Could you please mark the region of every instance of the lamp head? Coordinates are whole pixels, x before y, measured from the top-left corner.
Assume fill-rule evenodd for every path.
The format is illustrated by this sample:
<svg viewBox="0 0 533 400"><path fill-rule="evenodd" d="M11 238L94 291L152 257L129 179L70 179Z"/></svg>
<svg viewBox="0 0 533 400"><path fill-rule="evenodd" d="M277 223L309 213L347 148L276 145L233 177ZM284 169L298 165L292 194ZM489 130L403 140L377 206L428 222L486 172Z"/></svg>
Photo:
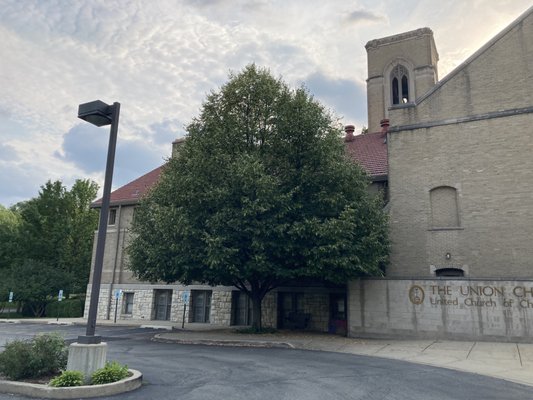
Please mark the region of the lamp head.
<svg viewBox="0 0 533 400"><path fill-rule="evenodd" d="M111 124L113 119L112 117L113 107L99 100L98 100L87 103L81 104L80 103L78 111L78 118L82 119L98 127L99 127Z"/></svg>

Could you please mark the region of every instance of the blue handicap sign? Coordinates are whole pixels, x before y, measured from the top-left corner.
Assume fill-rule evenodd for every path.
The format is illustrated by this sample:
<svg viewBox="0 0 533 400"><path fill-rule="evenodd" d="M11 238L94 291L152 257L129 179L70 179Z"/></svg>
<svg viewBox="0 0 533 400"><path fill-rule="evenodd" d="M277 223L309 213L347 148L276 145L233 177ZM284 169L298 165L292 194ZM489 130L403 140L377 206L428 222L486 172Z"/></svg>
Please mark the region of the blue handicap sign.
<svg viewBox="0 0 533 400"><path fill-rule="evenodd" d="M190 291L184 291L182 294L182 301L186 304L190 303L189 302L190 295Z"/></svg>

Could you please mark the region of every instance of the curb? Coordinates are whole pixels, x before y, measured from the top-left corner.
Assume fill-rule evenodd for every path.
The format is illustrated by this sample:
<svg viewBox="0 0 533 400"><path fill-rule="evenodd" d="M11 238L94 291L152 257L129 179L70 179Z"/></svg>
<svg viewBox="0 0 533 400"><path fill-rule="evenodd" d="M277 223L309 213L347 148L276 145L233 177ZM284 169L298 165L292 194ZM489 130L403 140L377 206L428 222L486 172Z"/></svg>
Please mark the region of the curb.
<svg viewBox="0 0 533 400"><path fill-rule="evenodd" d="M109 396L127 392L137 389L142 385L142 373L136 370L128 369L133 375L129 377L117 382L107 384L90 386L65 387L59 388L41 384L35 384L22 382L8 381L0 380L0 393L14 394L32 397L55 399L73 399Z"/></svg>
<svg viewBox="0 0 533 400"><path fill-rule="evenodd" d="M165 330L172 331L173 329L173 327L172 326L160 325L140 325L140 328L148 329Z"/></svg>
<svg viewBox="0 0 533 400"><path fill-rule="evenodd" d="M191 345L221 346L230 347L238 347L261 348L276 348L295 349L296 347L290 343L284 342L258 341L231 340L213 339L170 339L162 337L159 335L155 335L151 340L155 342L164 343L171 343Z"/></svg>

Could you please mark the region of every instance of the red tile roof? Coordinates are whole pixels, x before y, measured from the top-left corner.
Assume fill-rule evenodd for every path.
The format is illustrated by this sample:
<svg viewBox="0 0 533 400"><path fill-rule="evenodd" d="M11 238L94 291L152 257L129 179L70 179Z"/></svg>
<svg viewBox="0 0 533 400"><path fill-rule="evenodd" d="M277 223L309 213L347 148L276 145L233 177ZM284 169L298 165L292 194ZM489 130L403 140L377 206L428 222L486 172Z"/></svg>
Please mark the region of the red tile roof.
<svg viewBox="0 0 533 400"><path fill-rule="evenodd" d="M353 136L353 140L345 142L347 152L352 159L360 164L372 178L385 177L388 173L388 161L387 154L386 133L376 132L377 133L363 134Z"/></svg>
<svg viewBox="0 0 533 400"><path fill-rule="evenodd" d="M386 177L388 173L386 134L377 131L378 133L364 134L353 136L353 140L345 142L347 153L366 170L373 179ZM146 194L151 187L156 183L160 176L163 166L161 166L112 192L111 195L111 204L115 205L124 204L136 204L142 196ZM101 204L101 198L91 205L98 208Z"/></svg>
<svg viewBox="0 0 533 400"><path fill-rule="evenodd" d="M111 204L117 205L120 204L136 204L143 195L147 193L150 188L156 183L160 176L163 166L161 166L125 185L116 190L111 193ZM93 207L99 207L101 204L101 199L99 199L92 204Z"/></svg>

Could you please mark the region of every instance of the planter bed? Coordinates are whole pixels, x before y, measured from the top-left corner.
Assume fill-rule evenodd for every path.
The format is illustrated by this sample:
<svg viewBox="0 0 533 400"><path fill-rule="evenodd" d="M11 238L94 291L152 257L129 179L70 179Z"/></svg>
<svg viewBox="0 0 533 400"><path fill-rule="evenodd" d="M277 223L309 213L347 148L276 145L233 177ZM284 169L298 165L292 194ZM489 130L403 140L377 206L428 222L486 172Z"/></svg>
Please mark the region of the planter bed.
<svg viewBox="0 0 533 400"><path fill-rule="evenodd" d="M22 395L32 397L56 399L66 399L87 398L103 396L109 396L131 391L140 387L142 383L142 374L136 370L130 369L130 376L122 380L116 382L100 385L93 385L69 387L59 387L61 388L52 387L47 384L41 384L16 381L0 380L0 393L5 393Z"/></svg>

